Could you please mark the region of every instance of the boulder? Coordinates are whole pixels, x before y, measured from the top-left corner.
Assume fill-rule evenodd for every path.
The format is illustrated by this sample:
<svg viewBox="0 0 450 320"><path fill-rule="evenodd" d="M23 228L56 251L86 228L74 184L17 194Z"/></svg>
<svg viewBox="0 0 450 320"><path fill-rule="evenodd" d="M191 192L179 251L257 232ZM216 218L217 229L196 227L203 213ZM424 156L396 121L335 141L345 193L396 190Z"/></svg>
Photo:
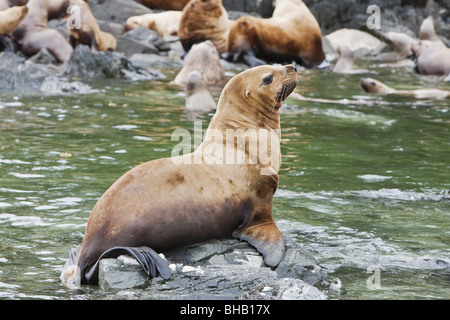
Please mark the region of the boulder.
<svg viewBox="0 0 450 320"><path fill-rule="evenodd" d="M288 240L286 253L278 267L273 269L265 265L262 256L250 244L234 239L228 239L213 240L191 245L165 253L165 258L169 261L172 272L172 276L168 281L159 276L150 280L133 258L121 256L116 259L105 259L100 262L99 275L99 283L103 290L122 295L122 290L146 288L139 292L139 298L150 299L267 299L288 300L295 299L314 300L327 299L326 294L317 287L325 288L333 283L318 262L310 253Z"/></svg>

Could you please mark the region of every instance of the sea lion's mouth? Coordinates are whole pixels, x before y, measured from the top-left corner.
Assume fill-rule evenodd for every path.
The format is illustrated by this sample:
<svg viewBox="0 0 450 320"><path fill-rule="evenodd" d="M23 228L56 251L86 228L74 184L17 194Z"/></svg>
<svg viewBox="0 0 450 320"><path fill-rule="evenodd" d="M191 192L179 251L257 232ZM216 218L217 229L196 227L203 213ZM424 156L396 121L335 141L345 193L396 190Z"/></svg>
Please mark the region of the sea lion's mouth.
<svg viewBox="0 0 450 320"><path fill-rule="evenodd" d="M292 93L295 88L297 84L297 81L295 80L291 80L287 83L283 84L283 85L279 93L278 94L276 99L277 103L279 103L283 101Z"/></svg>

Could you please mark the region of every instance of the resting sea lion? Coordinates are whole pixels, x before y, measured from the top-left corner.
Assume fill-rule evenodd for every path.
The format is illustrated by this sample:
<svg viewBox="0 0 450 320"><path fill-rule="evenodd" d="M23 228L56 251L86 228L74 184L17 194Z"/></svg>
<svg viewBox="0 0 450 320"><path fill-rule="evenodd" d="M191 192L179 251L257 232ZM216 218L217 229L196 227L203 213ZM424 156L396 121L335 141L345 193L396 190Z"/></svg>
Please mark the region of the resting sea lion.
<svg viewBox="0 0 450 320"><path fill-rule="evenodd" d="M190 1L188 0L141 0L140 3L152 9L174 10L183 10L184 6Z"/></svg>
<svg viewBox="0 0 450 320"><path fill-rule="evenodd" d="M12 34L12 38L22 52L28 56L36 54L41 49L45 48L51 53L52 53L59 62L64 62L70 59L73 49L61 33L48 27L47 0L29 0L27 5L28 9L28 13L24 19Z"/></svg>
<svg viewBox="0 0 450 320"><path fill-rule="evenodd" d="M336 49L339 55L338 61L336 63L333 69L333 72L337 73L348 74L353 74L368 73L369 71L365 69L355 69L354 66L354 58L352 50L345 46L338 46Z"/></svg>
<svg viewBox="0 0 450 320"><path fill-rule="evenodd" d="M207 40L211 40L220 54L225 53L227 49L227 44L229 28L229 21L227 12L222 4L222 0L192 0L184 7L179 28L178 35L185 51L189 51L192 45Z"/></svg>
<svg viewBox="0 0 450 320"><path fill-rule="evenodd" d="M186 80L186 100L185 105L187 110L198 111L208 111L216 109L216 101L210 91L202 73L198 70L194 70L189 73Z"/></svg>
<svg viewBox="0 0 450 320"><path fill-rule="evenodd" d="M12 33L19 25L26 16L28 12L28 9L26 5L21 6L15 6L0 11L0 35L7 35Z"/></svg>
<svg viewBox="0 0 450 320"><path fill-rule="evenodd" d="M208 85L222 89L228 80L223 67L221 63L219 54L215 46L211 41L208 40L194 45L184 59L184 65L173 81L176 85L184 86L186 82L186 79L189 73L194 70L198 70L203 73L205 80Z"/></svg>
<svg viewBox="0 0 450 320"><path fill-rule="evenodd" d="M133 16L127 19L124 27L126 31L139 27L142 27L156 31L159 35L163 37L168 36L177 36L179 28L182 12L180 11L167 11L159 13L152 13L146 14L139 16Z"/></svg>
<svg viewBox="0 0 450 320"><path fill-rule="evenodd" d="M416 69L419 73L427 75L440 75L438 76L446 75L450 73L450 49L440 43L433 41L422 40L417 43L412 45L411 48L416 64Z"/></svg>
<svg viewBox="0 0 450 320"><path fill-rule="evenodd" d="M115 51L117 44L117 40L112 34L102 31L99 26L87 2L83 0L71 0L70 5L72 6L77 5L80 9L80 28L73 28L69 26L69 33L71 45L75 48L79 44L84 44L89 46L92 51L109 51L107 50Z"/></svg>
<svg viewBox="0 0 450 320"><path fill-rule="evenodd" d="M237 61L242 58L248 65L253 66L266 63L264 61L277 62L292 62L292 61L309 66L314 66L318 65L326 58L322 48L322 37L321 30L317 21L304 3L300 0L277 0L272 18L265 19L248 16L240 17L229 31L227 57L228 60Z"/></svg>
<svg viewBox="0 0 450 320"><path fill-rule="evenodd" d="M360 52L364 54L371 53L378 53L382 47L382 42L378 38L371 34L367 32L355 29L346 28L342 28L325 35L325 37L331 44L335 49L339 46L346 46L355 53Z"/></svg>
<svg viewBox="0 0 450 320"><path fill-rule="evenodd" d="M385 94L395 94L416 97L414 98L421 99L439 99L450 98L450 91L441 90L437 89L428 89L406 90L397 90L392 88L381 82L374 79L368 78L362 78L360 81L361 86L365 91L370 93Z"/></svg>
<svg viewBox="0 0 450 320"><path fill-rule="evenodd" d="M272 200L278 184L278 173L281 161L280 142L280 123L279 110L287 96L295 89L298 75L292 64L285 66L261 66L247 70L235 76L227 84L221 94L216 111L205 134L205 139L194 153L146 162L130 170L115 182L98 201L90 216L81 248L73 252L61 276L61 280L71 283L96 283L98 260L103 256L114 256L129 250L148 269L150 274L155 274L157 268L164 277L170 277L170 270L156 253L184 245L222 237L230 236L247 241L263 255L266 264L273 267L278 265L285 251L284 238L272 218Z"/></svg>

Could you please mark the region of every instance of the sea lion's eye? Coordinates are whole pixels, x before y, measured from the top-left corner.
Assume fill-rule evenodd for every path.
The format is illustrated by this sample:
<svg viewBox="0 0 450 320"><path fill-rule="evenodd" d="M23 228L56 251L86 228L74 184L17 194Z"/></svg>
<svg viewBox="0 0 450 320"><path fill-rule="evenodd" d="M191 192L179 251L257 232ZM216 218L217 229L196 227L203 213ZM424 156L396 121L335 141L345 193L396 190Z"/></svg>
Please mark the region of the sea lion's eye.
<svg viewBox="0 0 450 320"><path fill-rule="evenodd" d="M273 80L273 76L271 75L266 76L263 80L263 82L266 86L267 85L271 84Z"/></svg>
<svg viewBox="0 0 450 320"><path fill-rule="evenodd" d="M376 85L375 82L371 82L371 85L374 86Z"/></svg>

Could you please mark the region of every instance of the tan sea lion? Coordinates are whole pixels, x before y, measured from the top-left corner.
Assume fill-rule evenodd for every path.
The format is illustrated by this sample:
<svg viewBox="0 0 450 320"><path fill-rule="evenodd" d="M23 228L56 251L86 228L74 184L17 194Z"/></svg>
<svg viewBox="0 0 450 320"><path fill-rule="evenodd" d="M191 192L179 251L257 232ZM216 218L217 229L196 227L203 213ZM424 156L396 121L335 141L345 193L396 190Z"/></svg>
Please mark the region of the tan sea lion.
<svg viewBox="0 0 450 320"><path fill-rule="evenodd" d="M218 50L219 54L224 54L227 50L227 44L229 28L229 21L227 12L223 6L222 0L192 0L184 7L178 34L180 40L185 51L189 51L194 44L207 40L211 40Z"/></svg>
<svg viewBox="0 0 450 320"><path fill-rule="evenodd" d="M80 15L80 28L69 26L70 44L75 48L79 44L84 44L89 46L92 51L115 51L117 44L117 40L112 34L102 31L99 26L87 2L83 0L70 0L70 6L78 6ZM78 13L74 10L74 14Z"/></svg>
<svg viewBox="0 0 450 320"><path fill-rule="evenodd" d="M337 73L346 74L354 74L369 73L369 71L365 69L355 69L354 66L354 56L352 50L350 49L346 46L342 45L343 46L338 46L336 49L339 55L338 61L336 63L333 69L333 72Z"/></svg>
<svg viewBox="0 0 450 320"><path fill-rule="evenodd" d="M64 62L70 59L73 49L61 33L48 27L47 0L29 0L27 4L28 9L28 13L24 19L12 34L12 38L22 52L28 56L34 55L40 50L45 48L51 53L52 53L59 62Z"/></svg>
<svg viewBox="0 0 450 320"><path fill-rule="evenodd" d="M0 35L7 35L12 33L19 25L26 16L28 12L28 9L26 5L21 6L14 6L0 11Z"/></svg>
<svg viewBox="0 0 450 320"><path fill-rule="evenodd" d="M437 89L427 89L405 90L397 90L392 88L381 82L371 78L362 78L360 81L361 86L366 92L380 94L395 94L409 96L413 97L417 99L441 99L450 98L450 91L441 90Z"/></svg>
<svg viewBox="0 0 450 320"><path fill-rule="evenodd" d="M152 9L173 10L182 10L189 1L190 0L141 0L140 3Z"/></svg>
<svg viewBox="0 0 450 320"><path fill-rule="evenodd" d="M380 51L382 43L378 38L371 34L367 32L355 29L346 28L342 28L332 32L329 34L325 35L325 37L331 44L335 49L339 46L346 46L355 53L360 52L364 54L371 53L371 54L376 53Z"/></svg>
<svg viewBox="0 0 450 320"><path fill-rule="evenodd" d="M170 36L177 36L181 19L182 13L181 11L172 11L168 11L157 13L151 13L138 16L133 16L128 18L124 26L126 31L139 27L143 27L152 30L156 31L159 35L163 37Z"/></svg>
<svg viewBox="0 0 450 320"><path fill-rule="evenodd" d="M186 99L185 106L187 110L194 111L208 111L216 109L217 104L215 99L212 94L204 78L203 73L197 70L192 70L188 75L186 81Z"/></svg>
<svg viewBox="0 0 450 320"><path fill-rule="evenodd" d="M293 91L297 83L297 71L292 65L285 66L261 66L244 71L231 79L222 91L215 114L211 120L202 143L193 153L150 161L139 165L123 175L105 192L94 207L89 219L81 248L73 250L60 278L68 284L97 283L98 262L102 257L118 255L126 251L135 256L152 276L157 268L164 278L170 277L170 269L156 253L191 243L230 236L247 241L263 255L266 264L273 267L279 264L285 249L284 238L272 218L272 200L278 184L278 173L281 161L280 140L280 123L279 110L287 96Z"/></svg>
<svg viewBox="0 0 450 320"><path fill-rule="evenodd" d="M300 0L277 0L272 18L265 19L249 16L239 18L229 32L227 56L228 60L236 61L243 59L248 65L253 66L266 63L265 61L287 63L294 61L309 66L317 66L326 58L322 48L322 37L321 30L317 21L305 4Z"/></svg>
<svg viewBox="0 0 450 320"><path fill-rule="evenodd" d="M420 74L429 75L436 75L441 76L450 74L450 49L438 42L432 41L422 40L417 43L412 45L411 48L416 64L416 69Z"/></svg>
<svg viewBox="0 0 450 320"><path fill-rule="evenodd" d="M189 73L194 70L198 70L202 72L208 85L220 89L225 85L228 80L223 67L221 63L219 54L215 46L211 41L208 40L194 45L185 57L183 67L172 82L177 85L184 86L186 82L186 79Z"/></svg>
<svg viewBox="0 0 450 320"><path fill-rule="evenodd" d="M420 27L419 32L419 39L422 40L435 41L441 43L445 45L442 41L437 35L435 31L433 18L430 16L423 20L423 21Z"/></svg>

